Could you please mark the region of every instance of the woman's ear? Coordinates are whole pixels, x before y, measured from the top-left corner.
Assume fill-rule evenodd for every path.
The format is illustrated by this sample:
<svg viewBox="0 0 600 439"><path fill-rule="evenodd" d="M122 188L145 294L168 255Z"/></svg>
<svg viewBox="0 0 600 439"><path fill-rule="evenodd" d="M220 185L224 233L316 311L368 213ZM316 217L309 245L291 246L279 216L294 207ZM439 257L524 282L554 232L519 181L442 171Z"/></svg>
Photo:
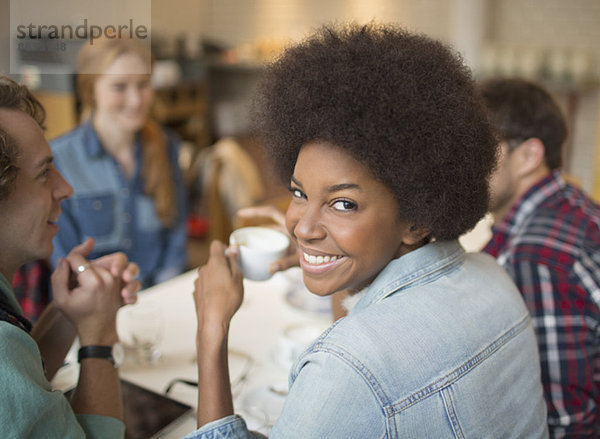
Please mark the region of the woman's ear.
<svg viewBox="0 0 600 439"><path fill-rule="evenodd" d="M426 238L431 234L430 230L413 224L408 230L405 234L403 238L403 242L407 245L411 246L419 244Z"/></svg>

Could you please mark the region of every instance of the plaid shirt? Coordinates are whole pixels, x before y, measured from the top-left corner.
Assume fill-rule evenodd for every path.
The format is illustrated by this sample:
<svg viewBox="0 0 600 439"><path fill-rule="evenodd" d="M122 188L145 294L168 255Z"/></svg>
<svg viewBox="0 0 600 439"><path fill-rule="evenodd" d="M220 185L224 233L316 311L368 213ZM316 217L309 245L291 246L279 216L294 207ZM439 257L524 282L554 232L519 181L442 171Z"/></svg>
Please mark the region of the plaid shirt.
<svg viewBox="0 0 600 439"><path fill-rule="evenodd" d="M16 297L22 309L24 317L35 323L50 301L50 280L51 272L49 264L46 260L37 260L21 266L14 276L12 286Z"/></svg>
<svg viewBox="0 0 600 439"><path fill-rule="evenodd" d="M522 293L532 317L538 340L545 396L548 404L548 420L551 437L600 437L600 206L596 205L580 190L565 183L558 172L554 172L531 188L516 204L498 227L493 227L493 236L484 250L495 257L510 274Z"/></svg>

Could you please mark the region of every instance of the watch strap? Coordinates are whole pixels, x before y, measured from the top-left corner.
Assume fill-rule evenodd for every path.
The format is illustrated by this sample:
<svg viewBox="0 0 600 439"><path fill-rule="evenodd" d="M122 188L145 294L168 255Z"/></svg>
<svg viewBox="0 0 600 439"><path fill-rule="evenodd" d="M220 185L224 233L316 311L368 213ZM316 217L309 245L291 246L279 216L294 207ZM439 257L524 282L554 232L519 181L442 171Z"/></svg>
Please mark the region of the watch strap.
<svg viewBox="0 0 600 439"><path fill-rule="evenodd" d="M78 362L82 362L80 361L87 358L93 358L106 359L110 361L114 365L116 364L112 353L112 346L92 345L81 347L78 351Z"/></svg>

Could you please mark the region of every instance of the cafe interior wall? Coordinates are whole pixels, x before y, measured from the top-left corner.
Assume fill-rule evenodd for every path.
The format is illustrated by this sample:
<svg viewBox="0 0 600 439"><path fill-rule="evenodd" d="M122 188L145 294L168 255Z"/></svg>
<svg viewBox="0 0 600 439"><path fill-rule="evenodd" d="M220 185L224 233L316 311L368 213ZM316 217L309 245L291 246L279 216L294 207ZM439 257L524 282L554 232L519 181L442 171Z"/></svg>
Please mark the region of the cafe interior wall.
<svg viewBox="0 0 600 439"><path fill-rule="evenodd" d="M489 39L497 43L518 47L531 47L545 50L547 55L559 55L578 50L590 55L590 82L578 86L573 84L565 90L564 84L550 84L550 88L565 107L575 104L571 108L573 119L569 144L572 152L566 172L600 201L600 89L597 82L600 75L600 0L493 0L490 12L491 17Z"/></svg>
<svg viewBox="0 0 600 439"><path fill-rule="evenodd" d="M152 0L153 32L172 38L185 34L189 37L201 36L228 47L238 47L261 40L282 41L299 39L324 22L353 20L361 23L371 20L397 22L410 29L424 33L454 45L463 55L476 74L480 75L481 51L488 44L537 49L547 56L556 50L585 49L592 59L592 74L596 79L599 75L600 45L600 1L594 0L302 0ZM573 117L570 156L567 172L572 179L600 198L600 146L599 89L597 85L582 88L567 86L554 87L548 84L565 110Z"/></svg>
<svg viewBox="0 0 600 439"><path fill-rule="evenodd" d="M482 48L489 43L538 48L546 53L563 49L585 49L592 57L592 68L594 79L600 75L600 1L593 0L169 0L151 0L153 36L162 36L173 39L181 35L207 37L226 46L233 47L262 39L282 40L299 38L321 23L336 20L352 20L363 22L371 20L398 22L408 28L454 44L477 74L480 70ZM571 141L572 155L567 172L586 189L600 199L600 95L596 79L596 86L573 90L577 102ZM0 0L0 72L8 73L8 59L9 0ZM566 109L569 104L564 90L558 90L557 96Z"/></svg>

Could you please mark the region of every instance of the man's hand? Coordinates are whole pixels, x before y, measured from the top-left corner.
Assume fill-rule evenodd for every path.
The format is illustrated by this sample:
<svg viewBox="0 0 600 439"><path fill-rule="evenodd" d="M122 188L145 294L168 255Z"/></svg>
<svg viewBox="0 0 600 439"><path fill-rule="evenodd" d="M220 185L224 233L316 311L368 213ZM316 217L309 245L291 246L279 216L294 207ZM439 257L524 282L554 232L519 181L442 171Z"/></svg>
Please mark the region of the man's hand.
<svg viewBox="0 0 600 439"><path fill-rule="evenodd" d="M141 289L141 284L136 278L139 273L139 268L137 264L129 261L124 253L118 252L95 259L91 261L92 264L100 266L107 270L116 278L121 280L121 293L123 304L134 304L137 300L137 292ZM77 253L86 258L91 252L93 248L94 242L93 238L89 238L78 246L73 249L71 253Z"/></svg>
<svg viewBox="0 0 600 439"><path fill-rule="evenodd" d="M75 326L83 344L99 344L108 345L113 344L117 339L116 328L116 312L125 303L134 303L137 298L136 294L140 287L140 282L134 279L138 272L138 265L128 262L124 254L116 253L89 262L86 258L93 248L93 240L89 239L72 250L66 258L61 258L51 278L55 305Z"/></svg>

